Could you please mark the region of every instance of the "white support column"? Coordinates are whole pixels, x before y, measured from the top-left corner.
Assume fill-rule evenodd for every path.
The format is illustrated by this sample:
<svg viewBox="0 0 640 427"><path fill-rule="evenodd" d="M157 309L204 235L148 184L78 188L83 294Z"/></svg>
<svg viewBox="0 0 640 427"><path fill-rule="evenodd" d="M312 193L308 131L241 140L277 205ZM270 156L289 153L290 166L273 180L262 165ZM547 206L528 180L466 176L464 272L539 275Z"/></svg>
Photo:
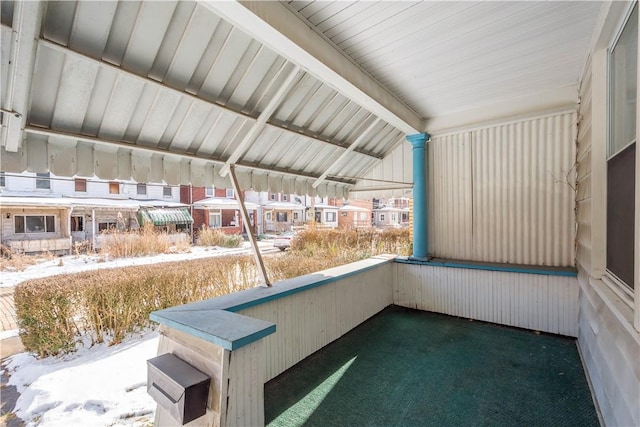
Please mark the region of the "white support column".
<svg viewBox="0 0 640 427"><path fill-rule="evenodd" d="M229 173L229 169L231 165L236 163L246 152L251 143L253 143L261 131L265 128L267 121L272 115L280 104L282 100L290 90L294 82L298 80L301 73L300 67L295 66L276 93L256 120L251 128L241 142L237 146L226 162L220 172L220 176L225 176Z"/></svg>
<svg viewBox="0 0 640 427"><path fill-rule="evenodd" d="M244 203L242 192L235 174L234 165L229 165L229 171L230 179L235 193L240 206L240 210L242 217L245 229L252 246L258 270L266 286L270 287L271 283L268 279L266 269L254 234L252 230L249 216Z"/></svg>
<svg viewBox="0 0 640 427"><path fill-rule="evenodd" d="M40 1L19 1L15 3L12 27L11 52L9 62L6 102L1 109L12 112L7 115L5 149L11 152L16 152L20 146L23 138L23 130L26 124L31 88L31 83L35 62L39 36L43 13L44 3Z"/></svg>

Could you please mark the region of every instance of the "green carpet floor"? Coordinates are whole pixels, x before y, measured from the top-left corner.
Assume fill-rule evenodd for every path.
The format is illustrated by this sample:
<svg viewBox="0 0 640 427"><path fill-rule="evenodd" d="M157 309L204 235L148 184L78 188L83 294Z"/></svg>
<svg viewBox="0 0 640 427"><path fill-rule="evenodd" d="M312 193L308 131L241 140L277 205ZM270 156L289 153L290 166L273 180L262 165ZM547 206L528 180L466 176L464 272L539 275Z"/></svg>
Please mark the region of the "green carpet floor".
<svg viewBox="0 0 640 427"><path fill-rule="evenodd" d="M271 426L507 426L595 426L599 423L577 350L575 340L431 313L391 306L340 339L307 358L265 385L265 422Z"/></svg>

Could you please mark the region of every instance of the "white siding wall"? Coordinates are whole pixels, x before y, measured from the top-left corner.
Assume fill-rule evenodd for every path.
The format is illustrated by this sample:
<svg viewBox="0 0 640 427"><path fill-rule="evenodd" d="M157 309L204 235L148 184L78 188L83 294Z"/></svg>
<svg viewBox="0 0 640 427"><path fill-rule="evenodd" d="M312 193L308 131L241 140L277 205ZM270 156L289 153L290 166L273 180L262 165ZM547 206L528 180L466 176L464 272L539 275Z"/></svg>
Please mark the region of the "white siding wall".
<svg viewBox="0 0 640 427"><path fill-rule="evenodd" d="M268 381L303 359L344 334L392 303L393 263L385 263L373 269L298 293L243 310L241 314L275 323L277 327L276 333L264 339L264 358L266 362L264 382Z"/></svg>
<svg viewBox="0 0 640 427"><path fill-rule="evenodd" d="M577 255L578 279L580 287L579 300L579 328L578 343L597 402L606 425L617 426L640 426L640 335L632 326L633 311L626 305L600 280L604 270L604 245L606 241L604 209L606 186L605 150L606 144L606 52L597 52L593 57L581 85L580 125L577 153L578 168L577 185Z"/></svg>
<svg viewBox="0 0 640 427"><path fill-rule="evenodd" d="M492 262L554 266L574 266L575 145L576 131L576 113L569 112L554 115L512 122L432 137L429 147L429 252L436 257Z"/></svg>
<svg viewBox="0 0 640 427"><path fill-rule="evenodd" d="M398 263L394 288L394 304L402 306L512 326L575 337L578 333L578 285L575 277L554 276L430 266Z"/></svg>
<svg viewBox="0 0 640 427"><path fill-rule="evenodd" d="M109 193L109 181L94 181L87 179L87 192L75 192L75 179L68 177L60 177L52 176L50 189L36 189L36 174L25 172L18 175L11 173L6 176L6 185L3 191L10 192L32 192L36 195L62 195L70 197L80 197L107 198L118 197L118 195ZM152 199L179 202L179 187L172 187L172 193L171 197L165 197L163 193L164 184L147 184L147 195L137 195L137 184L133 182L126 182L120 181L119 187L120 191L119 195L141 200Z"/></svg>

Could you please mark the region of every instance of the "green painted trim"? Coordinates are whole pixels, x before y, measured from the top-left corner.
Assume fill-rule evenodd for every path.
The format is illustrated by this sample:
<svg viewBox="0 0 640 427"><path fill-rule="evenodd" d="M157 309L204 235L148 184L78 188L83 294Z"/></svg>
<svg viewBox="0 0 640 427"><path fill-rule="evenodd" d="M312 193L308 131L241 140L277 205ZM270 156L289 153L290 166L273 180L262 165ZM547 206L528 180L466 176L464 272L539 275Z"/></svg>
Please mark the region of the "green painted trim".
<svg viewBox="0 0 640 427"><path fill-rule="evenodd" d="M508 272L554 276L573 277L577 277L577 270L572 268L560 268L556 269L543 266L518 266L520 265L507 266L489 263L470 263L462 261L450 261L446 260L440 261L413 258L396 258L396 262L404 264L422 265L426 266L471 269L489 271Z"/></svg>
<svg viewBox="0 0 640 427"><path fill-rule="evenodd" d="M282 281L269 288L254 288L232 294L157 311L150 313L150 320L165 325L212 343L228 350L235 350L270 335L276 331L276 325L265 322L238 314L242 310L342 280L360 273L372 270L392 262L394 259L379 259L379 263L359 268L340 274L318 280L314 280L297 285L294 281L304 281L305 277L309 280L312 276L322 274L321 272ZM207 312L211 321L220 316L218 328L226 333L230 329L244 329L246 322L256 321L266 324L249 330L245 335L240 334L234 339L226 339L223 334L216 331L208 330L200 325L203 321L197 317ZM230 315L247 317L245 323L242 318L227 319L223 312ZM249 298L245 301L234 305L233 301L243 297L243 293ZM291 287L278 289L278 285ZM187 321L185 317L193 317L192 321ZM259 294L252 298L250 294ZM344 268L348 266L336 267Z"/></svg>

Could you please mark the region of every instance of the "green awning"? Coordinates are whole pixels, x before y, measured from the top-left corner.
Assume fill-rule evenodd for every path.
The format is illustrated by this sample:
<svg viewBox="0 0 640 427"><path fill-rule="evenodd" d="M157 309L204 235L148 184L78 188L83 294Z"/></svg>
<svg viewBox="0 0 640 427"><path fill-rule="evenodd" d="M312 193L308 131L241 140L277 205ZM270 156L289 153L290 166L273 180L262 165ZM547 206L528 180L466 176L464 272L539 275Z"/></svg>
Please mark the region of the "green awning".
<svg viewBox="0 0 640 427"><path fill-rule="evenodd" d="M140 225L151 223L156 226L162 226L174 224L189 224L193 223L193 219L186 208L167 208L165 209L145 209L138 212L139 221Z"/></svg>

